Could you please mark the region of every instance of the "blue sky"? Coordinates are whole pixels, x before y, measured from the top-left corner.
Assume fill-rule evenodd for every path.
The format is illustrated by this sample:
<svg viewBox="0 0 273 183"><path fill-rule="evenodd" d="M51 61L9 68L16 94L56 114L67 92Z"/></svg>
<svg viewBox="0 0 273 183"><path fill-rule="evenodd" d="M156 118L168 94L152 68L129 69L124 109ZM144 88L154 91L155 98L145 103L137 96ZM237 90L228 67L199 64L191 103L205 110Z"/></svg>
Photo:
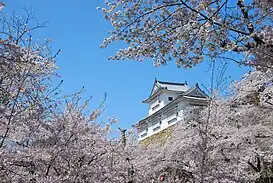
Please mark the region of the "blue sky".
<svg viewBox="0 0 273 183"><path fill-rule="evenodd" d="M197 82L209 86L210 80L210 73L208 63L204 63L192 69L187 70L176 67L174 61L165 66L158 68L154 68L151 61L140 62L132 61L109 61L108 57L114 54L122 45L117 43L112 45L106 49L100 49L100 44L110 28L109 24L103 18L101 13L95 8L103 5L103 0L83 0L79 1L65 0L3 0L7 7L3 11L10 14L12 11L21 12L24 7L31 7L36 17L41 21L48 21L48 27L40 30L37 33L35 38L53 38L55 41L52 46L53 51L62 50L60 54L57 58L57 63L59 67L59 72L64 82L61 89L65 93L71 93L80 89L83 85L86 90L84 97L92 96L92 103L91 107L96 107L104 97L104 93L107 92L107 98L105 106L105 112L102 119L106 120L108 116L114 115L118 117L120 126L127 128L148 114L148 107L140 101L149 96L155 77L164 81L182 82L187 81L189 85L193 85ZM231 77L231 80L238 80L242 74L249 70L246 68L240 68L234 64L228 64L227 77Z"/></svg>

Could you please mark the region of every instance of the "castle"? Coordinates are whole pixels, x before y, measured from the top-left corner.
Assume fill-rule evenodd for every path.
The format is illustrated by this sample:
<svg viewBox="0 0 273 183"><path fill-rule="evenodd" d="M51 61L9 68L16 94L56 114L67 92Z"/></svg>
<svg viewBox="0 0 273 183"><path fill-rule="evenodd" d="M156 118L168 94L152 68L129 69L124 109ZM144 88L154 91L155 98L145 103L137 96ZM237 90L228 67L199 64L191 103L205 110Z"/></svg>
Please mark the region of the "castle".
<svg viewBox="0 0 273 183"><path fill-rule="evenodd" d="M192 87L188 86L187 82L183 83L178 83L158 81L159 80L155 79L152 90L149 97L142 102L149 105L149 109L148 116L141 120L136 124L138 131L138 140L141 141L153 135L166 129L180 121L183 122L183 118L184 112L187 107L194 106L202 106L206 105L208 97L205 92L200 89L198 84Z"/></svg>

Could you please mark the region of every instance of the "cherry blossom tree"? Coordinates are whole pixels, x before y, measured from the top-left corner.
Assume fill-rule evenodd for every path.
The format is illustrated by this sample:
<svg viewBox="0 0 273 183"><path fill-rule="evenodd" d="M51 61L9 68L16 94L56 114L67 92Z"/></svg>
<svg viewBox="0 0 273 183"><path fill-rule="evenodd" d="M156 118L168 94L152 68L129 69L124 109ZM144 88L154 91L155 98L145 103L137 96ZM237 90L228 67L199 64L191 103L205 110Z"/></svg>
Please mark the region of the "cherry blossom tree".
<svg viewBox="0 0 273 183"><path fill-rule="evenodd" d="M233 95L227 99L223 99L211 100L209 106L203 109L197 108L190 108L186 111L184 120L177 124L173 129L172 137L166 141L163 145L156 144L147 148L142 147L141 151L142 153L135 165L146 180L159 182L160 175L164 175L166 179L171 182L194 182L198 183L207 182L236 183L240 182L245 183L249 182L258 183L271 183L273 179L272 165L273 167L272 153L273 131L272 127L273 101L272 97L273 87L272 71L252 71L244 76L244 78L233 86Z"/></svg>
<svg viewBox="0 0 273 183"><path fill-rule="evenodd" d="M110 59L132 59L140 61L147 59L154 59L154 66L164 65L169 61L174 60L178 67L182 67L189 68L201 62L206 58L213 59L226 59L253 66L260 69L265 68L272 67L272 31L272 1L268 0L252 0L248 1L238 0L179 0L105 0L105 8L98 8L104 14L104 18L111 23L113 29L109 31L110 36L103 41L102 48L106 47L111 43L115 41L124 41L128 47L120 50Z"/></svg>
<svg viewBox="0 0 273 183"><path fill-rule="evenodd" d="M10 20L9 16L1 15L0 57L0 172L1 182L87 182L124 182L130 179L128 172L130 165L127 151L119 140L115 139L110 139L111 124L117 121L113 117L105 124L96 122L96 120L102 112L103 102L97 109L93 110L88 109L89 100L81 102L81 91L69 96L61 97L59 93L59 87L51 84L52 77L59 77L56 72L57 67L55 61L57 54L53 54L48 45L50 43L47 39L45 43L39 43L32 38L32 31L44 26L44 24L36 24L32 27L31 15L28 11L25 18L13 16Z"/></svg>
<svg viewBox="0 0 273 183"><path fill-rule="evenodd" d="M109 31L110 36L106 38L101 46L104 48L116 41L124 41L128 47L120 50L110 59L132 59L141 61L152 58L155 66L164 65L170 61L174 60L178 67L190 68L208 58L212 60L225 59L252 66L254 70L232 87L234 92L228 99L211 99L208 107L202 111L193 109L186 115L185 120L177 125L172 137L162 148L157 146L148 148L140 147L135 167L145 181L158 182L158 173L164 170L168 175L177 172L170 177L173 182L242 182L269 183L272 179L272 124L272 69L273 62L272 39L272 16L273 10L272 1L267 0L263 1L257 0L244 1L220 0L213 1L207 0L167 0L163 1L157 0L105 0L105 8L98 8L104 14L104 18L111 23L113 29Z"/></svg>
<svg viewBox="0 0 273 183"><path fill-rule="evenodd" d="M57 54L53 54L48 45L50 41L39 43L33 40L31 32L45 25L38 23L29 28L31 17L28 13L26 18L15 18L1 17L2 25L0 40L0 172L1 182L114 182L118 183L159 182L160 177L170 182L194 183L216 182L227 183L238 182L269 183L273 176L272 168L273 136L272 121L273 97L273 82L271 48L270 38L272 1L239 1L233 8L231 1L185 1L181 0L153 1L119 0L105 3L110 7L102 10L115 27L112 37L105 40L104 46L115 40L124 40L129 44L129 48L120 51L115 59L132 58L137 59L154 58L157 64L165 64L167 56L176 59L179 66L189 67L202 61L204 57L226 57L225 51L241 52L246 54L246 64L252 64L257 68L248 74L240 81L234 85L232 95L226 99L210 99L208 106L203 108L192 108L185 112L184 120L176 125L170 139L162 144L154 144L147 147L137 143L135 134L120 128L122 139L111 139L110 135L115 118L104 124L96 121L103 111L103 104L93 110L88 109L89 100L81 101L81 91L66 97L60 97L58 86L52 86L51 77L58 77L55 62Z"/></svg>

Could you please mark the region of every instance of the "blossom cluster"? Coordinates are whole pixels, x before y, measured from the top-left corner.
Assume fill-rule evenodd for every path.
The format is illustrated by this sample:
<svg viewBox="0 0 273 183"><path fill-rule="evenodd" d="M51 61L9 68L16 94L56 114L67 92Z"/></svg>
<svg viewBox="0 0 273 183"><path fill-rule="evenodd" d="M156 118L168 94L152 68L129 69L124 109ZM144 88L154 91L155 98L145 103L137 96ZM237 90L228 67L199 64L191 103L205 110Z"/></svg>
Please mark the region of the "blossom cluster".
<svg viewBox="0 0 273 183"><path fill-rule="evenodd" d="M272 11L266 10L262 7L271 7L272 1L244 1L239 0L236 7L232 2L221 0L214 1L210 0L200 0L180 1L176 0L164 1L142 1L124 0L116 1L105 1L106 8L98 8L103 14L105 19L111 23L113 29L109 31L110 36L104 39L101 47L105 48L110 44L116 41L123 41L129 46L118 51L115 56L110 57L110 59L120 60L121 59L133 59L138 61L142 61L148 59L152 59L155 66L164 65L170 61L175 61L178 67L191 67L201 62L207 58L212 59L216 59L226 52L229 51L241 52L247 55L251 54L255 56L257 45L261 45L262 40L265 38L263 45L268 47L272 47L272 37L267 35L272 33ZM252 57L246 57L247 61L245 63L249 64ZM266 38L261 36L261 30L266 36Z"/></svg>

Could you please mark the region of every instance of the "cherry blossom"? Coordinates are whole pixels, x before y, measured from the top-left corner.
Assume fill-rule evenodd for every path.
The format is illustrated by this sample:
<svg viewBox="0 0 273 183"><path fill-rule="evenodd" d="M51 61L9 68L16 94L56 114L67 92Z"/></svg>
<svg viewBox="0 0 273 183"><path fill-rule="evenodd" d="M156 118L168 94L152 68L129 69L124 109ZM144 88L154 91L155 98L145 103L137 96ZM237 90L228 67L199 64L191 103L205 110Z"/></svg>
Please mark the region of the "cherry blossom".
<svg viewBox="0 0 273 183"><path fill-rule="evenodd" d="M126 43L127 47L119 50L111 59L133 59L138 61L142 61L148 59L152 59L155 66L164 65L171 61L175 61L177 66L188 68L193 66L201 62L205 59L212 59L223 58L223 54L230 51L245 55L245 60L237 60L237 62L259 68L272 67L272 1L267 0L263 1L258 0L248 1L239 0L235 1L225 0L188 0L190 1L179 0L157 1L158 0L146 1L122 0L118 1L112 0L107 0L105 3L105 8L98 8L103 14L105 19L111 23L113 29L109 31L109 37L105 38L101 46L103 48L116 41L122 41ZM225 59L234 60L233 56Z"/></svg>

